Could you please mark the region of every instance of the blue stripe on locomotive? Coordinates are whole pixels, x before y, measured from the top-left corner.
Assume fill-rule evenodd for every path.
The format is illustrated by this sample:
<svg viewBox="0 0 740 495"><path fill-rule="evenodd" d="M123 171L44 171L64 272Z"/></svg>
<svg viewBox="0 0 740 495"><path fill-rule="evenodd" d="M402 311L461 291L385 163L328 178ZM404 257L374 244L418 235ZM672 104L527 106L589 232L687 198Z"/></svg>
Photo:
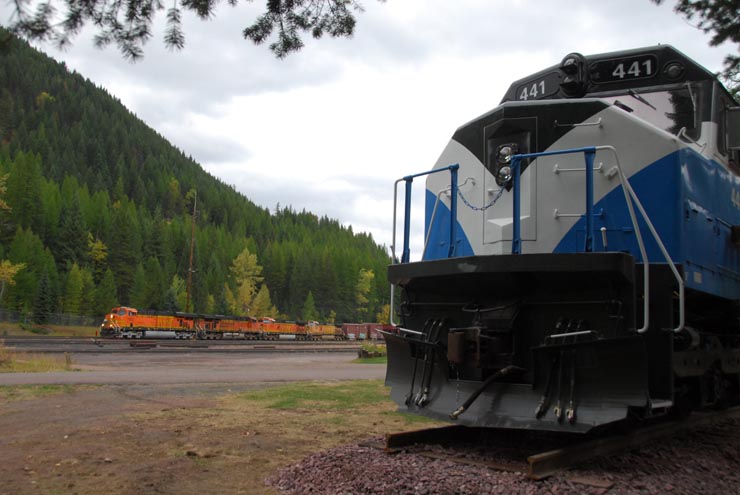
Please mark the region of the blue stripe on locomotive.
<svg viewBox="0 0 740 495"><path fill-rule="evenodd" d="M707 160L692 150L684 148L658 160L632 176L630 182L673 260L684 265L686 287L729 299L740 299L740 249L731 243L731 225L740 225L740 178L731 174L716 162ZM617 187L595 204L595 211L603 213L594 220L594 251L604 250L600 229L606 226L608 251L629 251L639 262L641 258L621 187ZM444 203L440 202L424 260L446 258L448 253L450 212ZM581 218L557 244L554 253L583 252L585 243L585 219ZM665 259L638 212L636 213L650 263L664 263ZM475 253L462 227L457 221L455 256L469 256ZM428 231L436 196L427 189L425 226Z"/></svg>
<svg viewBox="0 0 740 495"><path fill-rule="evenodd" d="M431 226L432 230L427 248L423 258L425 260L442 259L448 257L449 245L449 229L451 213L448 207L441 201L439 202L435 216L434 225L431 225L431 217L437 197L437 196L426 188L425 223L425 235L427 235ZM460 223L456 221L456 227L455 236L456 244L453 256L457 257L462 256L470 256L475 254L473 249Z"/></svg>
<svg viewBox="0 0 740 495"><path fill-rule="evenodd" d="M630 182L670 255L673 260L684 265L686 287L729 299L740 299L740 273L736 272L740 264L740 252L730 241L731 226L740 224L740 204L732 205L733 189L739 186L738 180L717 163L706 159L692 150L682 149L653 163L631 177ZM617 187L595 205L595 211L604 213L595 219L594 250L604 250L600 229L606 226L608 251L629 251L638 261L642 260L627 209L621 187ZM583 251L585 232L585 219L581 218L563 238L553 252L559 253ZM651 263L664 263L665 259L640 215L636 211L648 258Z"/></svg>

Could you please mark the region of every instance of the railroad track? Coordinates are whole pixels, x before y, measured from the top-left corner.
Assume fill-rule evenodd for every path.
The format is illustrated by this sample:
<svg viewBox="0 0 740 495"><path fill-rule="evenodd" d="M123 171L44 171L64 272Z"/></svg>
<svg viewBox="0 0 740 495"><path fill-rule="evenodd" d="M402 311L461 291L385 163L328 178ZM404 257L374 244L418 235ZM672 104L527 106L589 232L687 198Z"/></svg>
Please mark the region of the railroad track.
<svg viewBox="0 0 740 495"><path fill-rule="evenodd" d="M526 473L530 479L540 480L589 460L640 447L641 445L674 435L679 431L698 427L711 422L740 416L740 405L723 411L695 413L685 420L662 421L640 427L625 433L603 433L592 435L558 434L513 430L468 427L457 425L406 432L387 434L384 442L366 442L363 446L378 448L390 454L396 454L407 451L425 457L490 468L496 470ZM455 448L464 445L468 446L474 444L486 450L487 455L483 458L468 456L466 452ZM608 489L609 481L594 479L574 479L572 481Z"/></svg>
<svg viewBox="0 0 740 495"><path fill-rule="evenodd" d="M143 339L139 340L68 337L40 337L7 337L0 339L0 344L22 350L45 353L82 352L154 352L247 352L262 353L277 352L357 352L360 348L362 343L351 341L301 341L289 340L263 341L228 339L214 340L179 340L171 339L157 340Z"/></svg>

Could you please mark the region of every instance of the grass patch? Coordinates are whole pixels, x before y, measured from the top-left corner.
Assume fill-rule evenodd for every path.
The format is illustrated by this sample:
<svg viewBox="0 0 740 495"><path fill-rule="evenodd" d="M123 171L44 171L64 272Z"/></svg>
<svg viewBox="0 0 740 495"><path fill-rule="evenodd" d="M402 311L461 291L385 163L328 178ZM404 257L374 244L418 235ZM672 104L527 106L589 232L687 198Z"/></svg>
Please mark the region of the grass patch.
<svg viewBox="0 0 740 495"><path fill-rule="evenodd" d="M74 393L82 389L88 389L98 387L94 385L21 385L17 386L0 386L0 402L6 402L39 398L52 395L67 394Z"/></svg>
<svg viewBox="0 0 740 495"><path fill-rule="evenodd" d="M363 358L358 358L352 361L353 363L364 364L387 364L387 356L377 356L379 357Z"/></svg>
<svg viewBox="0 0 740 495"><path fill-rule="evenodd" d="M40 372L63 371L74 371L72 359L70 355L66 353L62 356L57 355L37 354L13 350L0 345L0 372Z"/></svg>
<svg viewBox="0 0 740 495"><path fill-rule="evenodd" d="M418 424L442 424L438 421L422 416L396 411L396 405L389 399L389 391L380 380L362 380L336 383L296 383L238 394L236 398L241 401L252 403L262 408L298 413L308 419L319 414L323 423L328 425L345 426L352 424L354 417L361 417L365 414L375 417L378 423L388 422L401 425Z"/></svg>
<svg viewBox="0 0 740 495"><path fill-rule="evenodd" d="M247 400L260 402L273 409L280 409L291 410L302 409L342 411L387 400L388 394L381 382L368 380L334 383L297 383L240 394L240 398Z"/></svg>
<svg viewBox="0 0 740 495"><path fill-rule="evenodd" d="M282 467L296 462L312 453L367 439L382 439L384 434L443 425L444 423L397 412L397 406L389 397L389 391L380 380L345 381L289 383L252 390L225 394L216 398L206 407L169 407L149 411L125 414L126 420L131 425L132 436L147 437L147 431L158 440L145 447L138 443L134 446L137 452L144 450L167 462L168 469L180 462L189 470L197 469L198 476L208 480L211 493L232 492L235 485L244 488L244 494L278 494L276 490L264 486L264 478ZM222 480L224 472L232 473L227 481ZM182 459L186 456L191 459L188 463ZM207 461L201 465L201 458Z"/></svg>
<svg viewBox="0 0 740 495"><path fill-rule="evenodd" d="M383 343L368 342L364 342L361 347L361 349L369 353L372 353L386 355L387 351L386 349L386 345Z"/></svg>
<svg viewBox="0 0 740 495"><path fill-rule="evenodd" d="M12 336L21 336L38 335L51 336L74 337L96 337L99 327L77 326L48 325L36 325L28 323L14 323L2 322L0 325L0 335L7 337Z"/></svg>

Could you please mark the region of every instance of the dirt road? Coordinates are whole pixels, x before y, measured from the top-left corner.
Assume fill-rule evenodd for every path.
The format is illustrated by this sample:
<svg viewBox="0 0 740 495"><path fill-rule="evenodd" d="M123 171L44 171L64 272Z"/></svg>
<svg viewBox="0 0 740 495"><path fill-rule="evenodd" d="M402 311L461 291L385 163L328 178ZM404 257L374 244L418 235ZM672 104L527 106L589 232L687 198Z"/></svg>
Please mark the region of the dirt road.
<svg viewBox="0 0 740 495"><path fill-rule="evenodd" d="M73 356L74 365L83 372L0 374L0 494L174 494L235 493L252 494L275 493L262 482L276 468L299 459L323 447L330 447L352 439L380 433L389 426L383 417L393 409L391 403L372 405L366 419L350 420L332 411L315 415L313 410L284 413L245 399L242 393L279 382L313 380L380 379L384 374L385 366L353 364L351 354L301 354L279 355L207 354L148 355L144 354ZM17 385L45 384L33 387Z"/></svg>

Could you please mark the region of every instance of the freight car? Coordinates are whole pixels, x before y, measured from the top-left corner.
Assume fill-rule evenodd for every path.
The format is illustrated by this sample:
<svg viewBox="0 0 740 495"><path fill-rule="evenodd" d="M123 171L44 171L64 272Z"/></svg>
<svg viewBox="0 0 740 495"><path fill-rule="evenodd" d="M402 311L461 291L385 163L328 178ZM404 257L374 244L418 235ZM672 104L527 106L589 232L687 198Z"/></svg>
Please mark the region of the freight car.
<svg viewBox="0 0 740 495"><path fill-rule="evenodd" d="M632 418L641 419L736 403L740 400L740 171L740 108L715 76L670 45L588 56L571 52L558 64L513 83L497 107L457 129L432 170L398 179L406 186L401 259L388 268L393 291L401 290L398 331L385 333L388 357L386 382L401 410L473 426L580 432ZM410 242L412 181L425 175L425 243L419 261L412 260ZM396 259L396 211L392 255Z"/></svg>
<svg viewBox="0 0 740 495"><path fill-rule="evenodd" d="M345 325L338 327L334 325L320 323L316 321L310 321L306 323L306 329L309 340L346 340L347 336L344 330Z"/></svg>
<svg viewBox="0 0 740 495"><path fill-rule="evenodd" d="M206 339L231 338L253 340L277 340L282 339L305 340L347 340L347 334L343 328L330 324L325 324L314 321L308 322L280 322L268 317L260 318L194 314L175 312L141 312L134 308L122 306L113 309L105 317L100 329L100 336L115 338L145 338Z"/></svg>
<svg viewBox="0 0 740 495"><path fill-rule="evenodd" d="M381 332L385 327L387 331L389 327L373 323L361 323L357 324L353 323L343 325L342 328L344 333L349 340L378 340L382 339L382 334Z"/></svg>

